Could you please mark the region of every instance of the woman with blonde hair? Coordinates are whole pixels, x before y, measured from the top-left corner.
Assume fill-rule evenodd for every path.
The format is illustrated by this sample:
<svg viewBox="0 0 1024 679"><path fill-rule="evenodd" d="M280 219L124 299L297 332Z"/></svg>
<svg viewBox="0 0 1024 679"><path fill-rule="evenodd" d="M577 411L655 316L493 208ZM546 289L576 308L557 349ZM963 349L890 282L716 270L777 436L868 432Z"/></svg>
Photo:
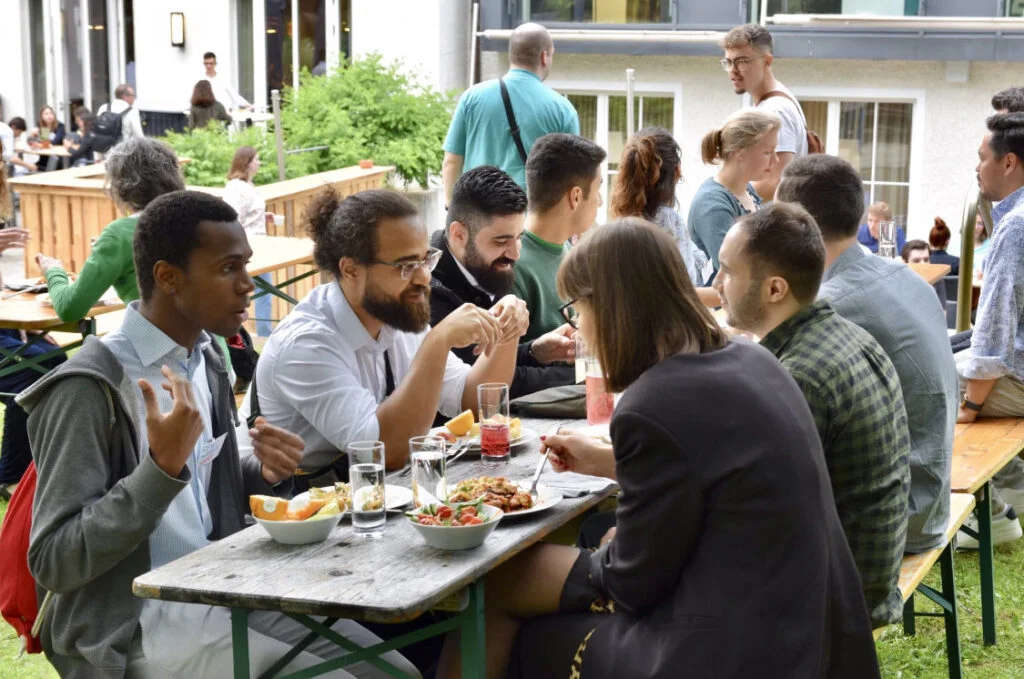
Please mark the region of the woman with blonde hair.
<svg viewBox="0 0 1024 679"><path fill-rule="evenodd" d="M266 211L266 203L254 185L253 180L262 165L257 150L249 145L237 148L228 173L223 200L236 210L239 222L249 235L266 235L267 228L273 219L273 214ZM266 338L271 332L271 296L265 294L255 299L255 315L257 335ZM271 282L270 274L264 274L259 277L266 282Z"/></svg>
<svg viewBox="0 0 1024 679"><path fill-rule="evenodd" d="M721 171L708 179L699 187L692 201L688 220L694 243L711 260L712 270L704 279L706 285L711 283L719 268L718 253L726 233L738 217L756 211L762 202L751 183L767 177L778 160L775 150L782 121L778 116L754 109L744 109L731 115L721 128L708 132L702 140L701 153L704 164L722 163Z"/></svg>
<svg viewBox="0 0 1024 679"><path fill-rule="evenodd" d="M626 218L589 231L567 255L558 272L557 289L578 332L597 355L609 390L623 393L610 422L611 444L580 434L546 436L541 448L560 469L615 478L623 490L616 512L617 525L596 551L539 543L493 571L485 578L487 678L572 677L587 679L637 679L649 677L799 677L869 679L880 675L859 577L832 499L829 475L815 425L802 393L782 365L763 349L745 340L730 340L695 295L674 240L642 219ZM441 679L460 677L458 636L449 636L437 670Z"/></svg>
<svg viewBox="0 0 1024 679"><path fill-rule="evenodd" d="M627 217L642 217L663 229L675 239L692 282L699 285L701 273L707 258L697 250L690 237L685 221L675 208L677 204L675 188L682 179L680 147L668 131L658 127L641 129L628 140L621 156L612 194L610 216L614 218Z"/></svg>

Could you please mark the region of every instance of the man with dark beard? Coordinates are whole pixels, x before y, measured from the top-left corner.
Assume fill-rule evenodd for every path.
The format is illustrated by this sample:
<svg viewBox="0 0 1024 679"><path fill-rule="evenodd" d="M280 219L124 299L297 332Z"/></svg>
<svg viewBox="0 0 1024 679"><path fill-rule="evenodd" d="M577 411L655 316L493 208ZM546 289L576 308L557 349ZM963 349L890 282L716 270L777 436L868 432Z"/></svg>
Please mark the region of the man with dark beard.
<svg viewBox="0 0 1024 679"><path fill-rule="evenodd" d="M396 191L368 190L343 199L332 189L326 189L312 201L304 214L315 245L314 258L320 269L336 280L317 287L275 328L262 354L240 414L246 418L259 412L271 425L285 423L306 442L305 455L295 479L297 489L334 477L347 478L346 448L354 441L383 440L388 469L400 468L407 462L409 438L427 433L437 411L451 418L464 409L477 409L477 384L512 381L518 342L529 324L525 303L507 295L488 310L467 303L430 329L430 279L441 253L430 247L428 233L411 202ZM450 351L471 346L478 359L471 368Z"/></svg>
<svg viewBox="0 0 1024 679"><path fill-rule="evenodd" d="M527 202L526 194L507 173L494 166L481 166L464 173L456 183L448 210L447 226L433 235L431 245L442 253L431 282L431 324L436 325L467 302L488 310L512 289L524 225ZM546 388L574 383L575 373L573 367L548 364L572 359L576 350L571 326L563 326L536 339L519 345L515 374L509 390L512 397L529 394ZM453 350L466 363L472 364L476 359L471 347Z"/></svg>

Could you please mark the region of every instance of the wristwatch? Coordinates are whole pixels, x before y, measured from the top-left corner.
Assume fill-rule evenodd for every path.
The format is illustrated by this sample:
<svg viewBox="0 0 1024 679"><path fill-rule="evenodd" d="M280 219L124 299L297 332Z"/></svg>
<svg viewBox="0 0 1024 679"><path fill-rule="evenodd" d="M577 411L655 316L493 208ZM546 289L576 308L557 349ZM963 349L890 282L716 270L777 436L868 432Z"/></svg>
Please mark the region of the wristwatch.
<svg viewBox="0 0 1024 679"><path fill-rule="evenodd" d="M979 412L983 409L983 404L975 403L969 400L965 396L961 403L961 407L975 412Z"/></svg>

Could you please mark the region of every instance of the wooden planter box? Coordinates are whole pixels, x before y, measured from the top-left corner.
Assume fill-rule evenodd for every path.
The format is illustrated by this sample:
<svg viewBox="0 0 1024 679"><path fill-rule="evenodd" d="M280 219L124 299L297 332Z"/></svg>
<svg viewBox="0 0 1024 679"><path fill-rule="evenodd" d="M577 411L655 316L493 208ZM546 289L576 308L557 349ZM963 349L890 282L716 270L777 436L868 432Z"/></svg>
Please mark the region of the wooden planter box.
<svg viewBox="0 0 1024 679"><path fill-rule="evenodd" d="M89 255L92 241L109 223L122 215L104 189L105 167L101 164L34 174L8 181L12 189L20 194L22 223L32 236L25 248L25 277L39 275L34 256L39 252L61 259L70 273L79 271ZM314 195L326 185L331 185L344 197L365 190L384 187L387 174L394 168L385 165L364 169L354 166L257 187L267 204L267 211L286 216L284 226L268 226L268 235L304 237L306 232L301 224L303 212ZM287 287L286 293L300 300L322 281L320 276L312 276ZM316 268L312 266L297 266L273 272L274 283L282 282ZM289 306L284 300L273 298L273 319L282 319L288 312ZM223 195L223 188L187 187L216 195Z"/></svg>

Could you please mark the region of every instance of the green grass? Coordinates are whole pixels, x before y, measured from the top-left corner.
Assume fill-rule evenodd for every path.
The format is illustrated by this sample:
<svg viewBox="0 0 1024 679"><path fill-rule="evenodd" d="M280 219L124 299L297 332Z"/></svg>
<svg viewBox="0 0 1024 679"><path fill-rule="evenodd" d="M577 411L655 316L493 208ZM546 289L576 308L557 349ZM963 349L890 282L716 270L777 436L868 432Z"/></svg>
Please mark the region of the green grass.
<svg viewBox="0 0 1024 679"><path fill-rule="evenodd" d="M955 557L955 565L964 677L968 679L1024 679L1024 576L1024 540L996 548L995 562L998 645L991 647L983 647L982 636L978 556L971 552L958 552ZM947 677L944 626L941 618L917 618L917 634L913 637L904 637L901 626L890 627L876 645L883 676L887 679L943 679ZM19 642L11 627L0 620L0 679L55 679L58 675L41 654L18 657ZM916 603L918 612L931 612L939 610L923 596L917 596ZM924 582L940 589L939 570L936 565ZM7 503L0 499L0 521L6 512ZM0 426L3 419L3 406L0 404Z"/></svg>

